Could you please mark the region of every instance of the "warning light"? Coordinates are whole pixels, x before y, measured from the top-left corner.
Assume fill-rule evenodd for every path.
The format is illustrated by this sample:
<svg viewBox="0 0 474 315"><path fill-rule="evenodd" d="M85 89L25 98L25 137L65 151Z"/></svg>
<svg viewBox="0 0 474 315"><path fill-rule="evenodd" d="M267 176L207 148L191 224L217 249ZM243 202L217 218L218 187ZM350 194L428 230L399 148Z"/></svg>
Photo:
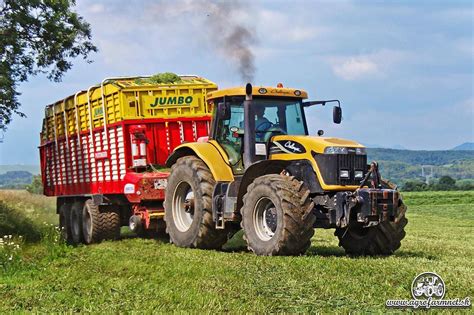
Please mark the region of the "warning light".
<svg viewBox="0 0 474 315"><path fill-rule="evenodd" d="M277 86L277 88L283 88L283 84L282 83L278 83Z"/></svg>

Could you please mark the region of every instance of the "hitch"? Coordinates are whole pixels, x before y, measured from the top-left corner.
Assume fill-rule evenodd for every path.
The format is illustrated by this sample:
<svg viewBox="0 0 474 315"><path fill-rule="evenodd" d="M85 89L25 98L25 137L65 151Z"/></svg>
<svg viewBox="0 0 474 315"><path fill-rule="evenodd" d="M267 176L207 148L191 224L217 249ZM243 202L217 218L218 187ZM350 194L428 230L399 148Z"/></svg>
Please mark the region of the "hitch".
<svg viewBox="0 0 474 315"><path fill-rule="evenodd" d="M374 161L373 161L370 166L369 170L362 181L361 182L359 188L361 188L367 185L368 187L367 182L369 181L369 177L371 179L370 184L371 184L371 188L382 188L381 184L381 178L378 167L378 163Z"/></svg>
<svg viewBox="0 0 474 315"><path fill-rule="evenodd" d="M352 222L360 224L366 227L373 226L385 221L394 221L397 215L400 195L398 191L393 189L386 189L382 187L380 175L377 162L372 162L369 171L361 182L360 186L353 192L337 192L335 199L335 210L330 217L330 223L342 228L347 226Z"/></svg>

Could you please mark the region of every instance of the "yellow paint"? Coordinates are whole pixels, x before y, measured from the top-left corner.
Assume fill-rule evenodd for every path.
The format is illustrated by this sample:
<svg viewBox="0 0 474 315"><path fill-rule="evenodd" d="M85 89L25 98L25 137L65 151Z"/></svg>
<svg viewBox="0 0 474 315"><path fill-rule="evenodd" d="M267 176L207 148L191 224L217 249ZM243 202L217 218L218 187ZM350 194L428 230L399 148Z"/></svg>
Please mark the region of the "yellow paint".
<svg viewBox="0 0 474 315"><path fill-rule="evenodd" d="M215 141L203 142L186 143L179 146L175 148L175 152L181 148L188 148L194 151L199 158L208 166L216 181L233 181L234 179L231 168L228 164L228 157L219 145Z"/></svg>
<svg viewBox="0 0 474 315"><path fill-rule="evenodd" d="M310 162L315 172L323 190L333 191L346 190L354 190L358 188L358 186L352 185L345 186L341 185L328 185L325 183L318 166L311 153L313 151L317 153L324 153L324 149L330 146L334 146L358 148L363 148L364 146L356 142L349 140L337 138L325 137L301 136L278 135L272 138L273 141L289 140L297 142L305 147L306 152L301 154L291 154L287 153L281 154L272 154L270 157L271 160L283 160L287 161L305 159Z"/></svg>
<svg viewBox="0 0 474 315"><path fill-rule="evenodd" d="M307 91L297 89L289 88L265 87L261 87L252 86L252 96L269 96L286 97L302 99L308 99ZM225 96L246 96L245 87L235 87L233 88L223 89L221 90L213 91L207 94L207 99L210 100L218 98ZM265 94L261 92L266 91Z"/></svg>
<svg viewBox="0 0 474 315"><path fill-rule="evenodd" d="M104 84L105 116L108 124L119 122L124 120L166 118L193 117L210 117L213 111L205 101L206 94L217 89L217 84L203 78L187 76L181 77L182 81L175 84L153 84L147 83L139 78L111 80ZM45 117L41 135L42 141L53 141L56 133L57 137L63 137L66 131L69 135L103 126L104 122L104 112L102 104L102 91L100 84L90 88L89 94L86 90L78 93L76 105L74 94L47 107L45 111ZM160 104L160 100L166 100L166 105ZM76 116L78 121L76 124Z"/></svg>

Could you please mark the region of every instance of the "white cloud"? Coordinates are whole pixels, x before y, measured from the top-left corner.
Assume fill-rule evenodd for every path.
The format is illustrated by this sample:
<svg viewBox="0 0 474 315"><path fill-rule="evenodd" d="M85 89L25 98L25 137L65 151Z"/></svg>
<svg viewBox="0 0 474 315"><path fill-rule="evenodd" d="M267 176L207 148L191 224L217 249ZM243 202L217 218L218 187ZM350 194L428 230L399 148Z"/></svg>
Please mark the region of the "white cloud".
<svg viewBox="0 0 474 315"><path fill-rule="evenodd" d="M106 10L105 9L104 5L95 3L97 4L92 4L88 9L88 11L94 14L102 13Z"/></svg>
<svg viewBox="0 0 474 315"><path fill-rule="evenodd" d="M354 80L361 79L367 77L371 77L375 76L379 74L379 72L377 64L370 60L364 57L352 57L345 61L340 64L334 64L333 69L334 73L345 80Z"/></svg>
<svg viewBox="0 0 474 315"><path fill-rule="evenodd" d="M301 42L313 39L328 31L327 29L322 27L313 25L309 26L310 25L303 20L296 19L292 12L287 12L287 14L271 10L266 10L264 9L259 11L257 17L259 33L262 38L276 41L281 44L282 41L289 42Z"/></svg>
<svg viewBox="0 0 474 315"><path fill-rule="evenodd" d="M368 54L363 54L352 56L333 56L326 59L330 64L335 75L345 80L349 81L367 79L373 79L383 77L393 68L393 66L403 61L407 61L412 56L408 52L384 49L382 49L374 53Z"/></svg>

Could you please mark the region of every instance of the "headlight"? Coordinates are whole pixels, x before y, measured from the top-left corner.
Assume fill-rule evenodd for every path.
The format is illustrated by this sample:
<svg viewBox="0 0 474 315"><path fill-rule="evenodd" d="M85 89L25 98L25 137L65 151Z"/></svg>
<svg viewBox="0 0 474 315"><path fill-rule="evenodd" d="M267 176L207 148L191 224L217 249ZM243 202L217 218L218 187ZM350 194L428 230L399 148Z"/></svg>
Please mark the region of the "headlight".
<svg viewBox="0 0 474 315"><path fill-rule="evenodd" d="M334 147L330 146L332 147L326 147L324 151L325 154L346 154L348 153L348 149L345 147Z"/></svg>
<svg viewBox="0 0 474 315"><path fill-rule="evenodd" d="M366 155L366 148L356 148L356 154L359 155Z"/></svg>
<svg viewBox="0 0 474 315"><path fill-rule="evenodd" d="M354 173L355 180L356 179L362 179L364 175L363 171L357 170Z"/></svg>
<svg viewBox="0 0 474 315"><path fill-rule="evenodd" d="M340 178L349 178L349 170L340 170L340 175L339 173Z"/></svg>

